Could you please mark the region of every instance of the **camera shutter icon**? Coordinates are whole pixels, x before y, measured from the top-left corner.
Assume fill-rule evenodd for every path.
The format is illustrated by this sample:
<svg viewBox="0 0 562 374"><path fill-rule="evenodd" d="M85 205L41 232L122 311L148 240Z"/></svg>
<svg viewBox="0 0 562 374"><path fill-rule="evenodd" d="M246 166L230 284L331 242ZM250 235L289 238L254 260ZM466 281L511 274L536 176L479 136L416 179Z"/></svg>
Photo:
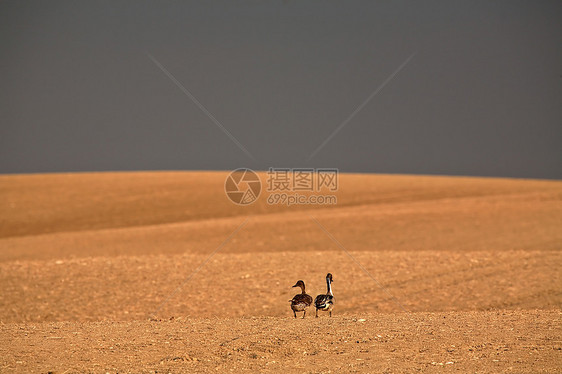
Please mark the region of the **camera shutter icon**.
<svg viewBox="0 0 562 374"><path fill-rule="evenodd" d="M234 203L238 205L248 205L257 200L261 192L261 181L255 172L246 168L239 168L230 173L225 182L225 191L228 198Z"/></svg>

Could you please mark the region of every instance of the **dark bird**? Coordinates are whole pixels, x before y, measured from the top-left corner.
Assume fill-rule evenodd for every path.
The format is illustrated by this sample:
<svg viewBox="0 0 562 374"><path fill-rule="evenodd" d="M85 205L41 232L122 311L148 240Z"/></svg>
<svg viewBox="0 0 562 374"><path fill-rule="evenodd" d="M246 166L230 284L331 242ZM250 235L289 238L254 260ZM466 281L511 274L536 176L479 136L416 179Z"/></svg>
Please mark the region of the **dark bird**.
<svg viewBox="0 0 562 374"><path fill-rule="evenodd" d="M331 318L332 314L332 311L335 299L334 298L331 287L331 283L333 282L332 274L328 273L326 277L327 287L327 294L321 294L316 297L314 302L316 310L316 317L318 317L318 310L324 311L328 311Z"/></svg>
<svg viewBox="0 0 562 374"><path fill-rule="evenodd" d="M305 318L306 313L306 309L311 305L313 300L310 295L306 294L305 287L305 283L300 279L293 287L300 287L302 292L294 296L289 302L291 302L291 308L294 314L295 319L297 317L295 312L304 312L303 317L301 318Z"/></svg>

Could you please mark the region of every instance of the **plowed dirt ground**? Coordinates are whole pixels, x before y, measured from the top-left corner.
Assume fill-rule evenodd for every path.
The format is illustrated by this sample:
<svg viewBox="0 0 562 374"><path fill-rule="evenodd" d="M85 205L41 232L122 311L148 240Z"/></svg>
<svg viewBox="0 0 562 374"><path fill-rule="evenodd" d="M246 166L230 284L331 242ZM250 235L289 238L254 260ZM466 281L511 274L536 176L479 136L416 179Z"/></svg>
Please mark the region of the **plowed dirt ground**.
<svg viewBox="0 0 562 374"><path fill-rule="evenodd" d="M227 172L147 172L139 173L100 173L0 176L0 372L82 373L166 372L420 372L562 372L562 182L481 178L368 175L341 175L336 205L268 206L263 195L251 206L239 207L228 201L223 190ZM312 297L325 291L325 273L333 273L336 304L332 319L323 313L317 320L310 309L305 319L293 319L288 301L296 292L292 285L303 278Z"/></svg>

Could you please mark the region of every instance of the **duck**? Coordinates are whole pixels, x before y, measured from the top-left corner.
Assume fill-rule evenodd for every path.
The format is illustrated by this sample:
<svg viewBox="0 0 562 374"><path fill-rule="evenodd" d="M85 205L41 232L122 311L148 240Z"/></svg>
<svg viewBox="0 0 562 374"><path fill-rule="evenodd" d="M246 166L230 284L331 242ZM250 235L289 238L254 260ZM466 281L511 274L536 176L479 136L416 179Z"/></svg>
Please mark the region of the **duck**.
<svg viewBox="0 0 562 374"><path fill-rule="evenodd" d="M306 309L312 305L313 300L311 296L306 293L305 289L305 285L304 281L300 280L292 287L301 287L301 293L294 296L289 302L291 302L291 308L293 312L295 318L297 318L296 312L304 312L302 317L304 320L306 313Z"/></svg>
<svg viewBox="0 0 562 374"><path fill-rule="evenodd" d="M327 294L321 294L316 297L314 302L316 310L316 318L318 318L318 310L324 311L328 311L331 318L332 314L332 311L334 304L335 299L334 298L331 287L331 283L333 282L333 278L331 272L326 275L327 290Z"/></svg>

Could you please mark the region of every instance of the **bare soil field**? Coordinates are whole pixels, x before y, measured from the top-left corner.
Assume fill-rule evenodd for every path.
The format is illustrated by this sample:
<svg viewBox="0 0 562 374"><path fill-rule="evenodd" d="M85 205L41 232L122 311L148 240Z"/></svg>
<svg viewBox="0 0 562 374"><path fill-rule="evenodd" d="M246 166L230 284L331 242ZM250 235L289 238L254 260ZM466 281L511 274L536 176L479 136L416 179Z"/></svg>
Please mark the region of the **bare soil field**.
<svg viewBox="0 0 562 374"><path fill-rule="evenodd" d="M223 190L227 172L146 172L138 173L89 173L0 176L0 372L80 373L155 372L377 372L467 372L562 373L562 181L384 175L340 175L337 205L270 206L263 197L244 208L228 201ZM303 278L312 297L325 291L325 273L334 274L335 309L332 319L323 313L317 320L310 309L305 319L293 319L288 301L296 292L292 285Z"/></svg>

